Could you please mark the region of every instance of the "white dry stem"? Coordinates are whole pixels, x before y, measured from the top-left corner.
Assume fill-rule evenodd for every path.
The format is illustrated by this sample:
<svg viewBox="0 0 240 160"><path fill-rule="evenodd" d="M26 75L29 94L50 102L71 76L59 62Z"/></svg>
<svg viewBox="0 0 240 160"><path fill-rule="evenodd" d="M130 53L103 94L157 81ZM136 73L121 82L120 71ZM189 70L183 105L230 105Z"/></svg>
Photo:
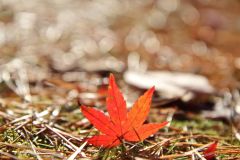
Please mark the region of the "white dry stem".
<svg viewBox="0 0 240 160"><path fill-rule="evenodd" d="M63 135L70 137L73 139L78 140L76 141L81 141L83 139L80 139L68 133L63 131L56 128L54 128L54 130L62 134Z"/></svg>
<svg viewBox="0 0 240 160"><path fill-rule="evenodd" d="M88 142L84 142L71 156L66 160L74 160L76 156L80 153L81 153L82 149L84 148L87 143Z"/></svg>
<svg viewBox="0 0 240 160"><path fill-rule="evenodd" d="M29 140L29 141L31 145L31 147L34 153L38 160L43 160L39 154L37 152L32 142Z"/></svg>
<svg viewBox="0 0 240 160"><path fill-rule="evenodd" d="M66 141L68 145L67 146L68 148L74 151L75 151L79 148L76 146L72 143L66 138L62 135L63 132L55 128L53 128L48 125L46 125L47 128L51 130L51 131L55 133L65 141ZM82 156L86 156L84 155L86 154L82 153L81 152ZM74 139L76 139L75 136ZM78 138L77 140L79 140Z"/></svg>
<svg viewBox="0 0 240 160"><path fill-rule="evenodd" d="M205 145L204 145L200 147L194 149L190 151L184 153L184 155L188 156L193 154L202 150L212 144L207 144Z"/></svg>
<svg viewBox="0 0 240 160"><path fill-rule="evenodd" d="M60 133L59 133L57 129L56 131L56 129L51 127L48 125L46 125L47 128L56 134L60 137L70 145L69 148L74 151L77 150L77 146L76 146L67 139Z"/></svg>
<svg viewBox="0 0 240 160"><path fill-rule="evenodd" d="M197 151L194 153L202 160L207 160Z"/></svg>
<svg viewBox="0 0 240 160"><path fill-rule="evenodd" d="M13 124L23 120L27 120L33 116L30 114L29 115L25 115L14 120L9 123Z"/></svg>

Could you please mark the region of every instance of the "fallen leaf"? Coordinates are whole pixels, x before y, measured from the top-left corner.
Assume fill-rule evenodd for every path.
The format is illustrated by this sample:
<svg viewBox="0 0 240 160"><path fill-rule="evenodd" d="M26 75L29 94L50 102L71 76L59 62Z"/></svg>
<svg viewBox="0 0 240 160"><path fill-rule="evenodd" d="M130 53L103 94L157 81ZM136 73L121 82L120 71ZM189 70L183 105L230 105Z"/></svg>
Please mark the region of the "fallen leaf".
<svg viewBox="0 0 240 160"><path fill-rule="evenodd" d="M90 108L85 106L81 106L82 113L102 134L94 136L88 139L87 138L87 142L95 146L100 146L104 147L109 148L116 146L122 143L124 140L132 142L142 141L162 128L168 124L168 122L159 123L155 124L143 124L147 117L150 109L151 101L154 90L154 87L145 92L145 94L138 99L133 106L129 112L127 111L126 102L123 97L116 83L113 75L111 74L109 78L109 83L107 100L107 109L109 116L104 115L104 113L93 108Z"/></svg>
<svg viewBox="0 0 240 160"><path fill-rule="evenodd" d="M209 160L213 160L215 157L215 152L217 147L217 143L219 142L215 141L217 142L212 143L203 153L205 159Z"/></svg>

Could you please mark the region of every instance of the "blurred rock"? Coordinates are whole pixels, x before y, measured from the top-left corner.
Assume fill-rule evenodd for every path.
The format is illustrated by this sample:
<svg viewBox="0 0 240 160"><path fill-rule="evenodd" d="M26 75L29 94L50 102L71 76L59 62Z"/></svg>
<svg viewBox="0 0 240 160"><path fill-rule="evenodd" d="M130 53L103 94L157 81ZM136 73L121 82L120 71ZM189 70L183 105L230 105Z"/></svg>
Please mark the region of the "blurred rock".
<svg viewBox="0 0 240 160"><path fill-rule="evenodd" d="M129 70L124 73L124 80L129 84L142 89L147 89L153 86L155 86L156 90L157 90L163 93L163 95L167 97L171 97L182 96L188 92L195 92L212 93L214 92L214 88L212 87L208 81L208 79L203 76L186 73L171 72L165 71L151 71L143 72L131 71Z"/></svg>

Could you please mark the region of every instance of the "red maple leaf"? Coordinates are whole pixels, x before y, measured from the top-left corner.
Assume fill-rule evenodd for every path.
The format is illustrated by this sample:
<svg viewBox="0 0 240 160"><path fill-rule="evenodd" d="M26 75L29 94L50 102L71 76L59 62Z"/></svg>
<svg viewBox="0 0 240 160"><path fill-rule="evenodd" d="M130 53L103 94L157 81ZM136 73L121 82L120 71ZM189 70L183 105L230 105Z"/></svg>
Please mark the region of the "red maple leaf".
<svg viewBox="0 0 240 160"><path fill-rule="evenodd" d="M215 158L215 152L217 147L217 143L219 142L216 141L210 145L203 153L205 159L210 160L216 159Z"/></svg>
<svg viewBox="0 0 240 160"><path fill-rule="evenodd" d="M126 103L124 99L115 82L114 76L111 73L109 80L108 95L106 100L107 106L107 110L110 116L107 116L102 112L93 108L90 108L85 106L81 106L82 112L85 117L103 134L97 135L87 139L88 143L96 146L100 146L104 147L109 148L116 146L122 143L123 140L134 142L141 141L145 139L156 132L163 127L169 123L167 122L160 123L154 124L143 124L146 119L149 112L152 96L154 91L154 87L145 92L144 95L139 98L135 103L129 112L127 110Z"/></svg>

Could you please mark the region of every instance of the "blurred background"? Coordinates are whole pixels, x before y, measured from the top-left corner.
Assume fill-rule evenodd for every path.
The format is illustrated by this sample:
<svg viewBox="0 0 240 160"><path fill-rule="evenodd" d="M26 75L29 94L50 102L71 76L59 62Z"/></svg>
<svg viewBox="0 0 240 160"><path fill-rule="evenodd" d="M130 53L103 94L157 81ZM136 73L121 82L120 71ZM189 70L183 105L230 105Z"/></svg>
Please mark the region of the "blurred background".
<svg viewBox="0 0 240 160"><path fill-rule="evenodd" d="M169 1L159 0L113 0L109 1L97 0L92 1L86 0L33 0L29 1L19 0L0 0L0 60L1 80L8 81L14 72L23 77L21 81L41 81L57 74L65 81L78 81L83 79L85 73L103 73L107 72L124 73L128 71L135 71L125 75L125 80L131 84L136 82L137 86L145 86L136 80L146 77L146 71L164 71L164 73L157 72L157 78L167 77L166 82L174 76L180 77L181 81L187 81L187 85L191 82L199 83L208 92L214 89L227 90L239 87L240 59L239 47L240 41L240 0L173 0ZM192 73L189 75L174 75L180 73ZM203 75L200 77L192 77L192 75ZM135 73L144 73L137 77ZM26 92L26 88L17 92ZM27 79L22 76L27 74ZM190 84L190 88L196 86ZM148 82L152 85L157 83Z"/></svg>

